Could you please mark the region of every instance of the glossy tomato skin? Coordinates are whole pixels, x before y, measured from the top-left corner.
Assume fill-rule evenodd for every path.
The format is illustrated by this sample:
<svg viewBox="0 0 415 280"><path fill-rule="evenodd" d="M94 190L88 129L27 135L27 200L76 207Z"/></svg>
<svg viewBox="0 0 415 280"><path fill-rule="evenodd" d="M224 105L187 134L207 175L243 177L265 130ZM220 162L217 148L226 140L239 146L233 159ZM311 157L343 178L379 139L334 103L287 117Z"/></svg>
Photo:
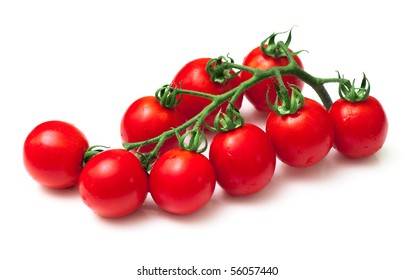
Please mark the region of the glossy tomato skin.
<svg viewBox="0 0 415 280"><path fill-rule="evenodd" d="M211 80L210 76L206 70L206 66L210 58L200 58L189 62L180 69L172 81L172 85L188 90L197 91L214 95L220 95L238 86L241 82L241 78L238 76L228 80L223 84L218 83ZM211 103L212 100L201 97L183 94L182 99L177 108L177 109L184 117L187 120L195 116L207 106ZM213 123L215 116L220 110L225 111L228 102L224 103L205 118L205 122L213 127ZM237 109L241 108L242 104L243 96L241 95L234 104Z"/></svg>
<svg viewBox="0 0 415 280"><path fill-rule="evenodd" d="M140 208L146 197L148 190L148 176L137 157L132 153L122 149L112 149L100 153L92 157L86 164L81 174L79 181L79 192L84 203L97 214L101 216L111 218L122 217L130 214Z"/></svg>
<svg viewBox="0 0 415 280"><path fill-rule="evenodd" d="M184 123L184 118L176 110L163 107L160 104L154 96L145 96L134 101L127 109L123 116L120 127L122 142L141 142L158 136L164 132L179 126ZM178 147L178 142L176 137L171 137L165 141L160 150L160 154L172 148ZM156 143L146 145L140 148L140 152L146 153L152 151L156 145Z"/></svg>
<svg viewBox="0 0 415 280"><path fill-rule="evenodd" d="M218 183L226 192L232 195L239 196L249 195L260 191L267 185L272 178L275 170L276 162L275 151L270 137L260 128L252 124L245 124L241 127L224 133L217 133L210 144L209 157L213 165Z"/></svg>
<svg viewBox="0 0 415 280"><path fill-rule="evenodd" d="M152 197L156 203L161 209L174 214L189 214L197 211L202 208L208 203L214 192L216 182L214 170L210 162L204 155L188 151L179 148L170 150L160 156L152 168L150 175L150 192Z"/></svg>
<svg viewBox="0 0 415 280"><path fill-rule="evenodd" d="M352 158L364 158L370 156L379 150L385 142L388 130L388 122L386 114L381 104L376 98L369 96L365 101L355 102L353 103L339 98L332 106L329 111L329 115L333 123L335 133L334 140L334 148L347 157Z"/></svg>
<svg viewBox="0 0 415 280"><path fill-rule="evenodd" d="M266 101L266 93L269 88L269 97L271 104L275 103L276 95L276 91L271 78L269 78L256 84L245 91L244 94L248 100L252 103L257 110L265 112L270 112L270 109ZM252 50L243 60L243 65L262 70L265 70L277 66L286 66L289 64L289 60L285 57L273 58L263 53L259 47ZM303 89L304 83L301 79L291 75L287 75L282 77L284 84L290 93L291 91L289 85L293 84L299 87L300 91ZM253 76L250 72L243 71L240 74L243 82L249 79ZM301 69L304 69L302 62L297 55L293 57ZM277 78L273 78L275 82L277 82Z"/></svg>
<svg viewBox="0 0 415 280"><path fill-rule="evenodd" d="M88 148L88 142L84 134L77 128L73 125L62 121L47 121L36 126L28 135L24 143L23 154L24 166L31 177L41 185L51 188L65 188L70 187L76 184L82 169L83 158L84 154Z"/></svg>
<svg viewBox="0 0 415 280"><path fill-rule="evenodd" d="M290 115L280 116L273 111L269 114L266 125L266 131L270 136L274 144L277 156L280 160L288 165L295 167L307 167L315 164L322 160L328 153L332 147L333 143L334 135L333 127L327 111L321 104L311 99L305 98L304 106L295 113Z"/></svg>

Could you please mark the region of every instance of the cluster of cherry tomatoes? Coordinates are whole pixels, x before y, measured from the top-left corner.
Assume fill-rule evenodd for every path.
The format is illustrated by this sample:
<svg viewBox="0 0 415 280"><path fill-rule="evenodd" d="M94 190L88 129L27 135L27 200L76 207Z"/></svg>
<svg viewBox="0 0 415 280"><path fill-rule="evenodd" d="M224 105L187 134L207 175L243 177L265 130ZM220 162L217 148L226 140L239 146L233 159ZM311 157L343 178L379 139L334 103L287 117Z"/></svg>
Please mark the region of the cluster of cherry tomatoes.
<svg viewBox="0 0 415 280"><path fill-rule="evenodd" d="M132 213L141 207L149 193L159 208L174 214L190 214L204 207L213 195L216 183L230 195L239 196L254 194L263 189L273 177L277 159L295 168L309 167L323 160L332 147L349 158L368 157L380 149L385 141L388 128L387 118L381 104L373 97L357 102L338 99L329 110L315 100L304 98L304 105L294 114L280 115L271 110L268 103L275 102L277 95L273 80L269 78L258 83L246 90L232 105L240 110L244 96L259 111L269 112L265 131L253 124L245 123L229 131L216 133L211 141L208 155L180 148L177 137L168 138L161 147L156 161L146 170L140 161L140 156L153 150L157 143L144 145L137 150L115 149L101 150L97 147L90 147L85 135L73 125L62 121L48 121L37 126L29 133L24 144L24 163L27 171L39 184L52 188L79 187L80 196L86 205L99 215L106 217L121 217ZM164 108L154 96L145 96L133 102L126 110L121 120L120 133L122 142L139 142L154 138L171 129L180 126L203 110L213 100L186 93L175 108ZM224 83L213 82L206 69L209 58L200 58L187 63L172 80L171 84L186 90L221 95L237 87L253 75L243 70ZM258 46L245 57L243 65L262 70L289 64L286 57L272 57L264 54ZM289 88L294 85L301 90L305 82L295 76L282 76L283 83ZM220 110L225 111L229 103L225 102L205 118L205 123L212 126L216 115ZM295 54L295 62L303 69L300 58Z"/></svg>

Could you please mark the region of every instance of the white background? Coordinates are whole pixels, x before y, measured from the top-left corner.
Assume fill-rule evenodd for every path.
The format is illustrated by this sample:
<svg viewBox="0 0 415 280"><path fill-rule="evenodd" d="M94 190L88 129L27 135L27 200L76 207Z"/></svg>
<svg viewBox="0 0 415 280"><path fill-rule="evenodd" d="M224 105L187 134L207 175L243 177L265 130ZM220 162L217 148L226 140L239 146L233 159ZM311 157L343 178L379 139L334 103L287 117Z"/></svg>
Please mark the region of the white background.
<svg viewBox="0 0 415 280"><path fill-rule="evenodd" d="M229 276L230 268L242 266L278 266L280 275L258 277L254 279L415 279L415 253L413 160L414 156L413 25L412 9L403 0L387 1L164 1L14 1L0 1L0 120L1 124L0 183L0 279L145 279L136 275L137 268L160 266L166 268L187 267L227 269L227 276L209 277L204 279L242 279ZM130 103L141 96L153 94L158 87L170 82L176 72L188 61L201 57L214 57L229 53L239 64L248 52L273 32L286 31L295 25L291 49L309 51L300 54L306 69L315 76L334 77L337 69L347 77L360 79L364 71L372 83L372 95L382 102L389 118L389 134L383 149L374 156L363 160L347 160L333 150L323 162L309 169L293 169L278 162L274 179L261 193L247 198L231 198L218 188L211 202L201 211L191 216L174 216L158 210L149 196L140 211L124 219L110 220L97 217L81 202L76 189L53 191L41 187L28 176L22 164L22 148L25 137L37 124L47 120L58 119L73 123L86 134L91 145L99 144L120 147L119 125L122 115ZM245 99L243 111L248 121L264 124ZM317 97L307 86L303 93L310 97ZM336 87L329 87L333 99L337 98ZM185 279L170 277L147 277L146 279ZM205 278L193 276L187 279Z"/></svg>

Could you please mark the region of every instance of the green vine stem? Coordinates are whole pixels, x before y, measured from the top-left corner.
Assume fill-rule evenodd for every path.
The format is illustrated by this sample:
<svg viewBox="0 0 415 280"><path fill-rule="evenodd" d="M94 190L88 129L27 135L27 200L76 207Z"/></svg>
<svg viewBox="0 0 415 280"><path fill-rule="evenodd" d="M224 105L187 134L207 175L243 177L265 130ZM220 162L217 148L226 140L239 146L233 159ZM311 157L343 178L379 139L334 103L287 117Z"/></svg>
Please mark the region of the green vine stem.
<svg viewBox="0 0 415 280"><path fill-rule="evenodd" d="M238 73L241 71L247 71L253 74L251 78L243 82L237 87L220 95L214 95L206 93L182 89L179 87L173 88L169 85L165 85L164 88L157 90L156 94L160 95L160 90L164 96L164 92L173 92L174 96L178 96L187 94L210 99L212 102L196 115L179 126L164 132L158 136L148 140L134 143L123 143L124 148L128 150L138 149L142 146L148 144L157 143L154 149L141 157L143 165L147 170L150 168L151 164L157 156L159 149L168 138L176 136L190 128L190 135L197 135L204 125L204 121L207 116L227 100L231 106L244 91L256 84L270 77L276 77L279 81L280 86L278 90L283 92L287 91L280 78L285 75L292 75L298 77L311 87L317 94L325 107L329 110L332 105L332 100L324 85L328 83L336 83L340 85L351 85L350 81L339 76L334 78L322 78L316 77L301 69L293 58L296 53L292 53L288 48L288 44L281 41L276 42L276 47L283 51L289 61L288 66L279 66L263 70L253 68L235 63L231 58L223 56L213 59L208 64L209 72L213 80L215 80L215 75L221 77L221 79L231 78L235 75L231 71ZM194 147L191 148L195 151L200 151ZM219 67L212 67L212 65L218 65ZM215 71L221 71L221 73L215 73Z"/></svg>
<svg viewBox="0 0 415 280"><path fill-rule="evenodd" d="M93 157L98 154L108 149L109 149L109 147L101 145L96 145L89 147L85 153L84 154L82 165L83 166Z"/></svg>

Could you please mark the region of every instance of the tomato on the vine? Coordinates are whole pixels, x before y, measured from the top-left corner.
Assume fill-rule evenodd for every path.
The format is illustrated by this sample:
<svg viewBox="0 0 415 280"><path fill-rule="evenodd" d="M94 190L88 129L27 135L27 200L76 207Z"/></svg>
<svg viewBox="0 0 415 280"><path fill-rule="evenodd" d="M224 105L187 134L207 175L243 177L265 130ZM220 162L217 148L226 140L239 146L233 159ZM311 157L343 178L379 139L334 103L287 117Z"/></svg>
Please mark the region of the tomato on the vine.
<svg viewBox="0 0 415 280"><path fill-rule="evenodd" d="M379 150L385 142L388 130L388 123L386 114L381 104L376 98L369 96L365 101L351 102L342 99L338 99L332 106L329 111L329 115L333 123L334 129L334 148L347 157L352 158L362 158L370 156Z"/></svg>
<svg viewBox="0 0 415 280"><path fill-rule="evenodd" d="M154 96L145 96L134 101L128 108L124 114L121 123L121 137L123 142L141 142L158 136L166 131L179 126L184 123L183 117L174 109L166 108L161 105ZM171 137L164 142L159 153L162 153L173 148L178 147L178 142L176 137ZM145 153L152 151L156 145L156 143L142 146L139 151Z"/></svg>
<svg viewBox="0 0 415 280"><path fill-rule="evenodd" d="M257 110L265 112L269 112L270 110L266 100L266 94L269 90L269 99L272 105L274 104L276 99L276 91L273 83L273 79L278 84L277 80L274 76L273 78L269 78L256 84L245 91L244 94L248 100L252 103ZM264 70L278 66L287 66L289 62L288 58L284 56L276 57L275 58L267 55L262 52L260 47L256 47L244 58L243 65L257 69ZM281 78L289 92L291 91L290 86L291 84L296 86L301 90L303 89L304 83L301 79L291 75L286 75ZM241 71L240 76L244 82L252 77L252 73L245 71ZM294 59L300 68L304 69L302 62L299 57L295 54Z"/></svg>
<svg viewBox="0 0 415 280"><path fill-rule="evenodd" d="M218 183L227 193L237 196L247 195L255 193L263 189L269 182L272 178L275 170L276 160L273 144L269 136L262 130L258 127L252 124L245 124L241 127L224 133L217 133L210 144L209 157L213 165Z"/></svg>
<svg viewBox="0 0 415 280"><path fill-rule="evenodd" d="M79 179L79 192L84 203L97 214L104 217L121 217L132 213L141 207L147 195L148 189L148 176L137 157L134 154L123 149L112 149L100 153L92 157L85 165Z"/></svg>
<svg viewBox="0 0 415 280"><path fill-rule="evenodd" d="M83 159L84 155L88 148L88 142L84 134L77 128L73 125L62 121L48 121L38 125L30 132L25 140L23 152L24 166L31 177L41 185L52 188L65 188L70 187L76 184L82 169Z"/></svg>
<svg viewBox="0 0 415 280"><path fill-rule="evenodd" d="M294 167L307 167L315 164L322 160L328 153L332 147L334 135L332 123L330 119L327 111L320 103L308 98L304 98L304 104L296 113L281 116L272 111L269 114L266 125L266 132L270 135L275 147L277 156L282 162Z"/></svg>
<svg viewBox="0 0 415 280"><path fill-rule="evenodd" d="M182 89L196 91L216 95L222 94L238 86L242 82L239 76L229 79L224 84L212 81L210 76L206 69L207 64L211 58L200 58L189 62L181 68L174 78L171 84ZM181 101L177 107L177 111L181 113L184 117L187 120L195 116L207 106L211 103L210 99L192 95L182 94L181 96ZM214 118L219 111L220 110L225 111L228 102L225 102L206 117L205 121L208 125L213 126ZM234 104L237 109L241 108L243 96L241 95Z"/></svg>
<svg viewBox="0 0 415 280"><path fill-rule="evenodd" d="M204 155L197 153L177 148L168 151L160 156L153 166L150 175L150 192L153 199L160 208L168 212L176 214L190 214L200 209L206 205L212 197L215 187L216 182L214 170L210 162Z"/></svg>

